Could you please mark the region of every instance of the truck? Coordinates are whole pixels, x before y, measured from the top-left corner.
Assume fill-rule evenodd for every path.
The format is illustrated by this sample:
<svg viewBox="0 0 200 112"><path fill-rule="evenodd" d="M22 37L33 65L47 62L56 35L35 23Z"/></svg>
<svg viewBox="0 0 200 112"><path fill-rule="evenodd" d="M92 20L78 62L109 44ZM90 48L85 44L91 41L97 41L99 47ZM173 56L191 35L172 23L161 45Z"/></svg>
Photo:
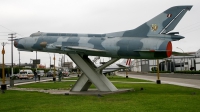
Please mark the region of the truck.
<svg viewBox="0 0 200 112"><path fill-rule="evenodd" d="M33 79L34 75L35 74L31 71L33 70L23 69L25 70L20 70L19 75L19 79L22 79L20 80L25 79Z"/></svg>

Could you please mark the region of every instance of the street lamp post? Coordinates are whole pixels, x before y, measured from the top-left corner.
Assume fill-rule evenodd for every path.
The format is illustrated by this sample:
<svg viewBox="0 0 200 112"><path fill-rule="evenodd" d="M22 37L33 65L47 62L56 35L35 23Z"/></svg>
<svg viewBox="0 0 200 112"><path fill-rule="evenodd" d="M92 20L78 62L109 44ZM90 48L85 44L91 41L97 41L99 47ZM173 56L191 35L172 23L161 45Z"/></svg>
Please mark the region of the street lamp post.
<svg viewBox="0 0 200 112"><path fill-rule="evenodd" d="M183 55L183 59L181 66L181 72L182 70L182 64L183 64L183 68L185 64L185 56L184 57ZM184 51L180 48L178 47L176 48L182 50L183 54L184 55ZM184 61L184 62L183 62L183 61Z"/></svg>

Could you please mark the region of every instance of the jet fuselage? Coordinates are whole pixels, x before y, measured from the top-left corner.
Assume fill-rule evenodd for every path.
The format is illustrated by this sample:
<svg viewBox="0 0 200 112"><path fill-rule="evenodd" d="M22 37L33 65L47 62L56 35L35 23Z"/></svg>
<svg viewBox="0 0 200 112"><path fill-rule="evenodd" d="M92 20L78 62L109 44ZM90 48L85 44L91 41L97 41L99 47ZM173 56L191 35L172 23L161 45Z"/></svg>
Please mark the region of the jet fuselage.
<svg viewBox="0 0 200 112"><path fill-rule="evenodd" d="M53 52L60 53L79 53L85 55L101 56L108 57L132 58L143 58L147 59L160 58L165 58L170 56L171 55L172 47L170 40L165 38L155 37L109 37L103 36L99 34L95 34L91 37L81 34L82 35L66 36L62 36L60 35L64 35L64 33L54 33L60 36L48 36L48 33L37 32L41 35L39 36L34 36L34 33L32 36L15 40L14 44L17 48L29 51Z"/></svg>

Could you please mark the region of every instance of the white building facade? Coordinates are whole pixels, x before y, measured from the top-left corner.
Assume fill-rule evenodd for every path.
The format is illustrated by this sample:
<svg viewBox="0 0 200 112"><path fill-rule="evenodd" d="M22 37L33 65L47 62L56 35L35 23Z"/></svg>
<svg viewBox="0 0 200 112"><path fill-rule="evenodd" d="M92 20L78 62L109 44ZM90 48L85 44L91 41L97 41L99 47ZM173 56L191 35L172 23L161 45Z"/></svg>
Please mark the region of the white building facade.
<svg viewBox="0 0 200 112"><path fill-rule="evenodd" d="M200 58L196 56L174 56L172 55L171 57L163 59L158 59L159 63L159 67L161 71L172 71L170 72L177 71L189 71L193 66L193 70L199 71L200 69ZM147 72L152 71L153 66L154 67L157 67L157 58L156 60L142 59L135 59L132 61L131 70L131 71L140 72Z"/></svg>

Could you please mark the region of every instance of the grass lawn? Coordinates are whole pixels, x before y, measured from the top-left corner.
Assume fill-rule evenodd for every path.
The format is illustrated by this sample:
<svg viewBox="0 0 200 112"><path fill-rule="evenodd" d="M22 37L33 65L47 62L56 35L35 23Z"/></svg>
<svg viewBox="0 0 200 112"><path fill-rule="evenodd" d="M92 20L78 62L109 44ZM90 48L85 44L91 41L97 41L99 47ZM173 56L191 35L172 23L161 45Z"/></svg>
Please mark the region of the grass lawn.
<svg viewBox="0 0 200 112"><path fill-rule="evenodd" d="M72 111L77 112L89 112L93 111L98 112L199 112L200 108L200 90L198 89L176 86L165 84L145 83L139 84L141 83L126 83L114 82L113 84L118 88L134 88L134 91L123 93L104 95L100 97L93 95L88 96L80 95L70 95L66 96L62 95L53 95L45 93L8 90L7 90L5 94L0 94L0 112L56 112ZM37 83L18 86L18 87L35 88L68 88L70 84L74 84L75 82L64 81L64 82ZM119 78L117 79L112 79L110 80L125 81L130 82L130 80L136 80L134 79L127 79ZM145 90L141 90L142 87Z"/></svg>
<svg viewBox="0 0 200 112"><path fill-rule="evenodd" d="M55 83L52 81L41 83L37 83L22 85L17 86L15 87L22 88L36 88L51 89L62 89L69 90L72 86L73 85L75 84L75 81L73 81L78 79L77 77L73 77L71 78L67 78L63 80L65 81L61 82L55 82ZM140 79L126 78L118 76L108 76L108 79L111 81L127 82L152 82L150 81L142 80ZM124 84L119 83L115 83L116 86L118 86L118 88L124 88L124 86L123 86ZM134 88L131 86L127 86L125 88ZM95 88L94 84L93 86L92 84L91 88Z"/></svg>
<svg viewBox="0 0 200 112"><path fill-rule="evenodd" d="M111 81L120 81L133 82L153 82L151 81L145 80L130 78L125 78L125 75L124 77L118 76L108 76L107 74L107 78ZM72 77L70 78L66 78L62 80L76 80L79 78L77 77Z"/></svg>

